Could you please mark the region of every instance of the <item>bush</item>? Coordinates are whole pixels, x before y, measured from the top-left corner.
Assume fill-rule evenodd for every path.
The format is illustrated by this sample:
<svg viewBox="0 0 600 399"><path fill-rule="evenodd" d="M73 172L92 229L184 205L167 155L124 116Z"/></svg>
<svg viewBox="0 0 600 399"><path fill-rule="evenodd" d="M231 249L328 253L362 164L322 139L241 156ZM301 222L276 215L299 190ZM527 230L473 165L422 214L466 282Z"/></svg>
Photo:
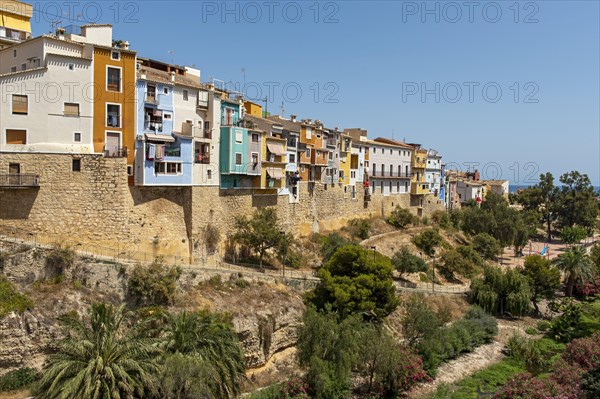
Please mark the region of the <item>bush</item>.
<svg viewBox="0 0 600 399"><path fill-rule="evenodd" d="M436 247L443 243L443 239L440 234L438 230L434 228L430 228L415 236L412 239L413 244L418 248L423 251L424 254L428 256L434 256Z"/></svg>
<svg viewBox="0 0 600 399"><path fill-rule="evenodd" d="M205 242L206 250L208 255L212 255L216 252L220 238L220 234L218 228L213 224L207 224L203 232L203 238Z"/></svg>
<svg viewBox="0 0 600 399"><path fill-rule="evenodd" d="M420 257L413 254L410 251L406 246L402 246L400 250L395 253L392 258L392 263L395 269L399 272L401 276L406 273L426 272L428 268L425 262Z"/></svg>
<svg viewBox="0 0 600 399"><path fill-rule="evenodd" d="M501 246L498 240L486 233L478 233L474 238L472 244L474 250L481 255L485 259L495 259L501 250Z"/></svg>
<svg viewBox="0 0 600 399"><path fill-rule="evenodd" d="M501 315L507 314L520 317L525 315L530 311L531 301L531 290L526 277L521 275L519 271L514 269L502 270L501 268L493 266L485 266L483 277L479 278L473 279L471 285L470 298L473 302L481 307L488 312Z"/></svg>
<svg viewBox="0 0 600 399"><path fill-rule="evenodd" d="M582 380L581 389L586 399L600 398L600 367L597 367L582 376Z"/></svg>
<svg viewBox="0 0 600 399"><path fill-rule="evenodd" d="M0 275L0 318L2 318L11 312L15 311L16 312L22 313L29 308L33 308L33 301L25 295L20 293L10 281L4 275Z"/></svg>
<svg viewBox="0 0 600 399"><path fill-rule="evenodd" d="M455 279L455 273L469 277L476 271L477 265L471 261L468 257L466 257L457 250L451 249L443 253L441 258L442 262L438 267L439 271L448 279Z"/></svg>
<svg viewBox="0 0 600 399"><path fill-rule="evenodd" d="M395 227L399 228L403 228L408 226L412 224L417 224L417 217L411 213L409 209L401 208L399 205L395 208L387 219L388 223Z"/></svg>
<svg viewBox="0 0 600 399"><path fill-rule="evenodd" d="M361 219L351 219L348 224L348 230L353 237L358 238L362 240L369 238L370 231L371 227L371 224L369 220Z"/></svg>
<svg viewBox="0 0 600 399"><path fill-rule="evenodd" d="M323 257L323 261L325 262L329 260L339 248L352 244L348 240L338 233L334 232L326 236L321 236L321 254Z"/></svg>
<svg viewBox="0 0 600 399"><path fill-rule="evenodd" d="M25 387L31 384L37 380L37 374L35 370L31 368L21 368L10 372L0 377L0 391L12 391L20 389Z"/></svg>
<svg viewBox="0 0 600 399"><path fill-rule="evenodd" d="M509 339L506 345L505 350L506 354L514 359L519 363L526 367L528 371L535 373L539 372L548 366L547 360L542 350L540 340L528 339L515 332Z"/></svg>
<svg viewBox="0 0 600 399"><path fill-rule="evenodd" d="M46 257L45 265L47 270L51 276L55 278L63 275L64 271L71 267L74 263L75 259L75 252L67 246L60 245L53 247Z"/></svg>
<svg viewBox="0 0 600 399"><path fill-rule="evenodd" d="M431 220L436 224L442 228L446 228L451 227L451 222L450 217L447 212L439 210L436 210L431 216Z"/></svg>
<svg viewBox="0 0 600 399"><path fill-rule="evenodd" d="M600 366L600 331L592 336L580 339L576 339L566 346L565 352L563 353L562 358L569 363L577 365L585 371L589 371L595 367Z"/></svg>
<svg viewBox="0 0 600 399"><path fill-rule="evenodd" d="M551 324L549 321L545 320L542 320L538 322L536 327L540 332L544 332L549 330L551 328Z"/></svg>
<svg viewBox="0 0 600 399"><path fill-rule="evenodd" d="M138 265L135 267L128 281L128 288L130 295L136 298L137 302L147 306L168 305L173 304L176 288L176 284L181 274L181 270L177 267L169 267L164 264L161 259L157 258L149 267Z"/></svg>

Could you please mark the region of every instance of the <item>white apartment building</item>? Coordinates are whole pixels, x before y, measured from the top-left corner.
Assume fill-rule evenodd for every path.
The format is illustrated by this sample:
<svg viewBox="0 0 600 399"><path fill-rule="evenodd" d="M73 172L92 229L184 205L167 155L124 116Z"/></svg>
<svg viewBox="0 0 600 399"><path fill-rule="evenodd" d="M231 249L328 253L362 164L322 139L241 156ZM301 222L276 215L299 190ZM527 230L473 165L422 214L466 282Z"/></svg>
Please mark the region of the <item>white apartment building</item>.
<svg viewBox="0 0 600 399"><path fill-rule="evenodd" d="M427 153L426 165L425 170L425 181L430 183L430 192L437 197L440 195L442 186L443 185L442 178L442 168L441 159L442 157L439 152L433 149L429 149Z"/></svg>
<svg viewBox="0 0 600 399"><path fill-rule="evenodd" d="M370 169L370 182L372 193L387 196L393 194L399 194L410 193L412 147L402 143L383 138L376 138L378 139L368 141L370 149L369 157ZM391 144L393 142L398 144Z"/></svg>
<svg viewBox="0 0 600 399"><path fill-rule="evenodd" d="M0 151L63 153L93 153L93 98L94 94L93 81L93 46L66 40L61 40L52 36L41 36L34 39L8 47L0 51Z"/></svg>

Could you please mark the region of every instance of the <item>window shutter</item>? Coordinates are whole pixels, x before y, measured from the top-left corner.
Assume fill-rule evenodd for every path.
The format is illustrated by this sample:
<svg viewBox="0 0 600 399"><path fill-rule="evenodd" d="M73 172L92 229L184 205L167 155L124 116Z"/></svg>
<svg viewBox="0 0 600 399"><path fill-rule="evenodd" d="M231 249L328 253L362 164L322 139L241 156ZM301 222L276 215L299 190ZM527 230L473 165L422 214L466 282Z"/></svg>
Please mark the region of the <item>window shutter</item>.
<svg viewBox="0 0 600 399"><path fill-rule="evenodd" d="M13 113L23 114L27 114L28 112L28 97L25 95L13 95Z"/></svg>
<svg viewBox="0 0 600 399"><path fill-rule="evenodd" d="M71 103L65 103L64 106L64 115L73 116L79 116L79 104Z"/></svg>

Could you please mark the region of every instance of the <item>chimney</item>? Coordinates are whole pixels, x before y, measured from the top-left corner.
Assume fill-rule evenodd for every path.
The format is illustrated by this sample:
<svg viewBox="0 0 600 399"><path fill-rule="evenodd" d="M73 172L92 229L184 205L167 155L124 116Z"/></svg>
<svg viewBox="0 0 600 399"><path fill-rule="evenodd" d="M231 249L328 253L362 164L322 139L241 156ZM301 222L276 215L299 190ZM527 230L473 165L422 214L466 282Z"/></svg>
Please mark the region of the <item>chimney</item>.
<svg viewBox="0 0 600 399"><path fill-rule="evenodd" d="M290 115L290 119L292 122L296 122L297 115L292 115L294 114Z"/></svg>
<svg viewBox="0 0 600 399"><path fill-rule="evenodd" d="M61 27L58 27L56 30L56 37L59 39L64 40L65 38L65 29Z"/></svg>
<svg viewBox="0 0 600 399"><path fill-rule="evenodd" d="M312 124L312 120L313 119L309 118L306 120L308 124Z"/></svg>
<svg viewBox="0 0 600 399"><path fill-rule="evenodd" d="M480 179L480 174L478 170L476 168L475 171L473 173L473 180L475 181L479 181Z"/></svg>
<svg viewBox="0 0 600 399"><path fill-rule="evenodd" d="M170 72L170 77L172 82L175 82L175 77L176 73L173 71Z"/></svg>
<svg viewBox="0 0 600 399"><path fill-rule="evenodd" d="M124 41L121 47L121 48L125 50L129 50L129 47L130 45L128 41Z"/></svg>

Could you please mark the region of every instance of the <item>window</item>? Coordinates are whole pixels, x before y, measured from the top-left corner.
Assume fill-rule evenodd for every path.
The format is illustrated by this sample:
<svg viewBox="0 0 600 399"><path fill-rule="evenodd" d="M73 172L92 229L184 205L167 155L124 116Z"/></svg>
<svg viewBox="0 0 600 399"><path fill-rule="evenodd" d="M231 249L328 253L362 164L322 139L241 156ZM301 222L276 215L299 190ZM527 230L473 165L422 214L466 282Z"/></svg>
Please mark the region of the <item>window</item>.
<svg viewBox="0 0 600 399"><path fill-rule="evenodd" d="M372 153L375 154L376 153L376 149L374 146L372 149Z"/></svg>
<svg viewBox="0 0 600 399"><path fill-rule="evenodd" d="M11 73L13 73L17 72L17 68L18 67L14 66L12 67L11 68Z"/></svg>
<svg viewBox="0 0 600 399"><path fill-rule="evenodd" d="M392 175L393 177L393 165L390 165L390 170L389 168L390 172L389 171L391 177Z"/></svg>
<svg viewBox="0 0 600 399"><path fill-rule="evenodd" d="M170 94L169 93L169 89L170 88L166 87L163 89L163 93L166 95Z"/></svg>
<svg viewBox="0 0 600 399"><path fill-rule="evenodd" d="M27 69L26 63L22 63L21 66L21 70L23 71Z"/></svg>
<svg viewBox="0 0 600 399"><path fill-rule="evenodd" d="M165 156L180 157L181 155L181 148L180 144L176 142L172 142L165 146Z"/></svg>
<svg viewBox="0 0 600 399"><path fill-rule="evenodd" d="M376 164L373 164L372 167L372 175L375 176L376 174Z"/></svg>
<svg viewBox="0 0 600 399"><path fill-rule="evenodd" d="M121 107L120 104L107 104L107 119L106 126L113 127L121 127L121 118L120 111Z"/></svg>
<svg viewBox="0 0 600 399"><path fill-rule="evenodd" d="M289 163L295 163L296 161L296 159L295 154L289 154Z"/></svg>
<svg viewBox="0 0 600 399"><path fill-rule="evenodd" d="M165 113L164 115L164 119L167 120L168 120L172 119L172 115L169 113Z"/></svg>
<svg viewBox="0 0 600 399"><path fill-rule="evenodd" d="M238 165L242 165L242 154L240 153L235 153L235 164Z"/></svg>
<svg viewBox="0 0 600 399"><path fill-rule="evenodd" d="M26 130L14 129L7 129L6 132L6 144L22 144L22 145L26 144L27 134Z"/></svg>
<svg viewBox="0 0 600 399"><path fill-rule="evenodd" d="M15 48L13 51L13 58L16 58L17 56L17 51Z"/></svg>
<svg viewBox="0 0 600 399"><path fill-rule="evenodd" d="M188 101L188 90L183 90L183 99L184 101Z"/></svg>
<svg viewBox="0 0 600 399"><path fill-rule="evenodd" d="M309 148L307 148L305 152L305 156L308 158L310 158L311 154L311 149Z"/></svg>
<svg viewBox="0 0 600 399"><path fill-rule="evenodd" d="M79 108L79 104L75 103L64 103L64 115L67 116L79 116L80 114Z"/></svg>
<svg viewBox="0 0 600 399"><path fill-rule="evenodd" d="M401 177L402 172L401 171L401 165L398 165L397 169L398 177Z"/></svg>
<svg viewBox="0 0 600 399"><path fill-rule="evenodd" d="M127 165L127 175L129 176L133 176L134 174L134 172L133 165Z"/></svg>
<svg viewBox="0 0 600 399"><path fill-rule="evenodd" d="M397 191L399 194L400 190L400 182L397 182L396 192Z"/></svg>
<svg viewBox="0 0 600 399"><path fill-rule="evenodd" d="M390 149L390 155L393 155L393 151L394 150Z"/></svg>
<svg viewBox="0 0 600 399"><path fill-rule="evenodd" d="M210 179L212 178L212 170L208 169L207 170L207 178Z"/></svg>
<svg viewBox="0 0 600 399"><path fill-rule="evenodd" d="M72 159L72 171L75 172L81 172L81 160L79 159Z"/></svg>
<svg viewBox="0 0 600 399"><path fill-rule="evenodd" d="M240 130L235 130L235 142L238 143L242 143L243 141L243 132Z"/></svg>
<svg viewBox="0 0 600 399"><path fill-rule="evenodd" d="M252 162L254 165L258 164L258 153L253 152L251 155Z"/></svg>
<svg viewBox="0 0 600 399"><path fill-rule="evenodd" d="M182 164L177 162L155 162L155 174L181 174L182 166Z"/></svg>
<svg viewBox="0 0 600 399"><path fill-rule="evenodd" d="M310 140L312 137L312 129L309 127L305 127L306 131L305 136L307 140Z"/></svg>
<svg viewBox="0 0 600 399"><path fill-rule="evenodd" d="M356 176L356 172L355 171L351 171L351 177L353 180Z"/></svg>
<svg viewBox="0 0 600 399"><path fill-rule="evenodd" d="M68 69L71 71L73 71L75 67L73 63L71 63L68 65Z"/></svg>
<svg viewBox="0 0 600 399"><path fill-rule="evenodd" d="M384 182L382 181L380 181L380 192L383 193L384 189Z"/></svg>
<svg viewBox="0 0 600 399"><path fill-rule="evenodd" d="M301 172L305 172L306 169L304 165L300 165L302 166L300 168Z"/></svg>
<svg viewBox="0 0 600 399"><path fill-rule="evenodd" d="M259 142L259 138L258 134L254 134L253 132L252 137L252 142L256 143Z"/></svg>
<svg viewBox="0 0 600 399"><path fill-rule="evenodd" d="M111 59L114 60L120 60L120 52L116 51L112 51L111 54Z"/></svg>
<svg viewBox="0 0 600 399"><path fill-rule="evenodd" d="M22 114L27 115L28 113L28 99L27 95L12 95L12 113L15 114Z"/></svg>
<svg viewBox="0 0 600 399"><path fill-rule="evenodd" d="M81 142L81 133L79 132L74 132L74 142L78 143Z"/></svg>
<svg viewBox="0 0 600 399"><path fill-rule="evenodd" d="M121 90L121 70L117 68L108 67L107 70L107 90L112 91L120 92Z"/></svg>

